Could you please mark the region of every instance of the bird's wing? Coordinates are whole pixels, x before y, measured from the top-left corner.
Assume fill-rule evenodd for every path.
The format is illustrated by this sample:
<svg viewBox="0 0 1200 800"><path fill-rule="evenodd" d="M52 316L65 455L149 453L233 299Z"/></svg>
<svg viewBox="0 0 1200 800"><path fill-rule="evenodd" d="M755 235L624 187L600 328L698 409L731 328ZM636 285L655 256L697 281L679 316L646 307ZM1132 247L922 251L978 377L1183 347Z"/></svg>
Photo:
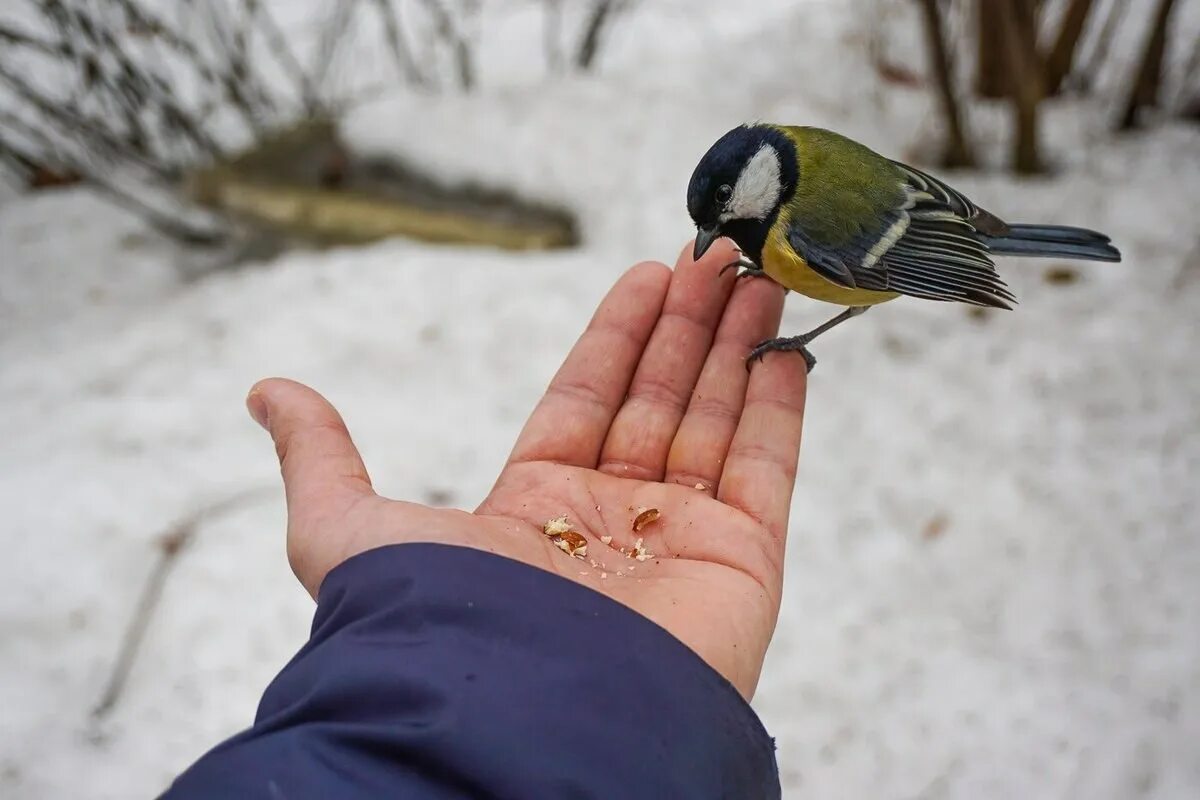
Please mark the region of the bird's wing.
<svg viewBox="0 0 1200 800"><path fill-rule="evenodd" d="M899 171L902 191L893 207L874 215L872 223L834 241L814 234L801 217L790 220L787 240L810 267L829 280L844 287L894 292L921 298L1006 308L1015 300L996 271L980 234L1004 228L1004 222L978 207L956 190L916 169L892 161Z"/></svg>

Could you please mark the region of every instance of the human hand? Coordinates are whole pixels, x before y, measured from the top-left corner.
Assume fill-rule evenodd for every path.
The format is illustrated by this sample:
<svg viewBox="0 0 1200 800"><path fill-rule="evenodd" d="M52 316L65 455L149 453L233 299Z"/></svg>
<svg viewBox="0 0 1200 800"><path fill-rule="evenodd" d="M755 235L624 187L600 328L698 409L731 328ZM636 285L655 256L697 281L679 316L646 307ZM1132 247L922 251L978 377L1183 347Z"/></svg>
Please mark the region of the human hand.
<svg viewBox="0 0 1200 800"><path fill-rule="evenodd" d="M654 621L690 647L749 699L754 691L779 610L785 540L802 424L807 371L801 358L775 355L747 374L743 361L754 344L777 334L785 292L772 282L717 275L737 255L723 242L695 263L684 249L673 272L659 262L638 264L615 283L530 417L491 493L473 513L385 499L374 493L365 466L338 412L314 390L281 378L256 383L246 400L251 413L271 433L280 459L288 508L287 552L295 574L314 598L326 573L353 555L388 544L434 542L482 549L545 569L601 592ZM588 543L588 559L571 558L542 533L544 522L564 515ZM635 534L632 522L639 508L658 508L661 518ZM640 562L625 555L640 536L652 557Z"/></svg>

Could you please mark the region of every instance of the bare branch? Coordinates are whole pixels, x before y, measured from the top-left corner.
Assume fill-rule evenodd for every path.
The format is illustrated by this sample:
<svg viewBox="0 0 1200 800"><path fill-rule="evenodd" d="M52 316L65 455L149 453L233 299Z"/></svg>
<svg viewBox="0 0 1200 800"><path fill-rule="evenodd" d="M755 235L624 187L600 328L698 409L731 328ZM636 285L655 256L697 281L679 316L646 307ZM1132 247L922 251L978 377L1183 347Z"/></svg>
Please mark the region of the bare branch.
<svg viewBox="0 0 1200 800"><path fill-rule="evenodd" d="M0 41L8 44L26 47L48 55L61 56L66 52L63 44L45 40L0 23Z"/></svg>
<svg viewBox="0 0 1200 800"><path fill-rule="evenodd" d="M88 115L77 112L34 89L23 79L0 64L0 81L12 88L15 94L28 103L47 119L53 121L71 135L81 136L95 144L99 154L129 160L147 169L162 179L169 179L168 170L131 148L128 143L112 133L104 122Z"/></svg>
<svg viewBox="0 0 1200 800"><path fill-rule="evenodd" d="M1009 92L1009 77L1004 54L1004 43L998 32L1002 23L999 17L1002 12L1000 5L1009 0L976 0L975 9L977 30L976 35L977 46L975 90L979 96L994 99L1007 97Z"/></svg>
<svg viewBox="0 0 1200 800"><path fill-rule="evenodd" d="M267 6L259 4L259 0L247 0L267 44L287 73L293 77L306 114L310 116L320 115L322 104L311 77L294 53Z"/></svg>
<svg viewBox="0 0 1200 800"><path fill-rule="evenodd" d="M265 492L261 489L242 492L196 511L174 525L159 538L159 556L145 583L118 649L118 653L105 688L92 713L93 718L102 718L108 714L119 700L150 622L157 607L168 578L179 557L195 538L201 525L215 516L245 505Z"/></svg>
<svg viewBox="0 0 1200 800"><path fill-rule="evenodd" d="M1152 25L1148 34L1144 50L1118 126L1121 131L1137 127L1140 110L1158 105L1162 79L1162 67L1165 57L1170 17L1176 0L1160 0Z"/></svg>
<svg viewBox="0 0 1200 800"><path fill-rule="evenodd" d="M322 27L315 59L315 74L314 79L317 86L323 88L326 83L330 69L337 57L339 51L345 40L357 3L353 0L343 0L343 2L336 3L331 17Z"/></svg>
<svg viewBox="0 0 1200 800"><path fill-rule="evenodd" d="M458 82L461 89L468 92L475 84L473 55L467 38L455 23L452 17L440 0L421 0L434 22L435 30L442 41L446 43L452 48L457 69Z"/></svg>
<svg viewBox="0 0 1200 800"><path fill-rule="evenodd" d="M388 0L372 0L383 24L384 36L398 73L411 85L424 86L426 81L408 47L403 32L399 10Z"/></svg>
<svg viewBox="0 0 1200 800"><path fill-rule="evenodd" d="M1005 57L1011 76L1009 81L1015 119L1013 166L1016 172L1028 174L1041 172L1043 168L1040 153L1038 125L1039 106L1043 96L1041 84L1041 70L1036 49L1036 22L1032 5L1025 0L995 0L1000 11L999 18Z"/></svg>
<svg viewBox="0 0 1200 800"><path fill-rule="evenodd" d="M943 149L942 164L948 167L965 167L974 165L975 159L958 99L952 63L946 46L941 11L936 0L919 0L926 32L927 46L935 73L939 100L946 125L948 138Z"/></svg>
<svg viewBox="0 0 1200 800"><path fill-rule="evenodd" d="M544 0L543 37L543 45L548 69L552 72L558 72L562 71L565 60L562 44L563 12L563 0Z"/></svg>
<svg viewBox="0 0 1200 800"><path fill-rule="evenodd" d="M1094 4L1092 0L1070 0L1061 22L1057 37L1045 61L1044 88L1048 95L1057 94L1066 76L1071 72L1077 47Z"/></svg>
<svg viewBox="0 0 1200 800"><path fill-rule="evenodd" d="M625 3L620 0L596 0L584 29L575 58L576 67L586 72L593 67L603 44L604 36L610 24L625 7Z"/></svg>
<svg viewBox="0 0 1200 800"><path fill-rule="evenodd" d="M125 208L168 237L187 245L198 246L213 246L228 240L228 230L214 224L199 226L164 212L144 199L147 186L135 193L124 189L108 177L108 170L96 170L85 155L67 153L61 145L54 144L57 137L8 112L0 111L0 119L3 123L0 133L0 149L5 149L27 163L36 164L48 161L67 172L74 173L86 184L107 197L117 205ZM28 140L39 142L44 152L36 155L3 138L4 129L21 132Z"/></svg>
<svg viewBox="0 0 1200 800"><path fill-rule="evenodd" d="M1129 4L1126 0L1114 0L1109 6L1099 33L1096 35L1094 44L1072 81L1079 90L1085 92L1090 90L1095 76L1106 61L1116 31Z"/></svg>

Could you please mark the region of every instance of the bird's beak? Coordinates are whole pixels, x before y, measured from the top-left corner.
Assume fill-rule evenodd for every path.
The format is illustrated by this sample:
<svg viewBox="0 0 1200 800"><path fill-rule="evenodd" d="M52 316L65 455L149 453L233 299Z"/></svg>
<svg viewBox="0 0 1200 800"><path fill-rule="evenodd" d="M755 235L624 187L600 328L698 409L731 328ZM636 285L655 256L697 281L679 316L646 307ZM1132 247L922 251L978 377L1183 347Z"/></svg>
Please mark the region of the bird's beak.
<svg viewBox="0 0 1200 800"><path fill-rule="evenodd" d="M698 261L721 235L720 230L718 225L714 225L708 228L699 227L695 241L693 253L693 260Z"/></svg>

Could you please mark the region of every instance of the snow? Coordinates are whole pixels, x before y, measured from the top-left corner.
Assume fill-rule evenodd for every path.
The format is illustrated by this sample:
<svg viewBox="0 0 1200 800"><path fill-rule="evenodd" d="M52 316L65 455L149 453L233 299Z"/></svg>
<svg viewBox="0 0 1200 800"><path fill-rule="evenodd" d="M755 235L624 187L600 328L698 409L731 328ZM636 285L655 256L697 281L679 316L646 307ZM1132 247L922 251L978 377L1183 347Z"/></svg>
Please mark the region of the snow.
<svg viewBox="0 0 1200 800"><path fill-rule="evenodd" d="M263 687L305 639L312 604L290 575L283 552L284 517L273 448L241 408L245 389L266 374L293 376L325 392L346 417L382 494L470 508L485 494L526 414L608 285L635 259L672 260L690 233L682 198L694 160L728 126L754 118L828 125L892 155L905 155L933 130L925 94L878 87L864 63L862 3L710 3L657 3L624 24L598 76L535 80L519 70L472 96L399 95L365 106L348 122L348 136L361 148L403 152L450 179L480 176L577 209L586 241L577 251L531 255L386 242L368 248L291 253L270 262L184 281L178 252L135 219L78 190L7 199L0 207L0 442L4 605L0 609L0 796L21 798L150 796L212 744L249 723ZM1200 467L1200 378L1195 321L1200 313L1200 132L1169 122L1132 138L1102 133L1112 109L1075 101L1055 105L1044 124L1055 177L1021 181L998 172L953 174L954 184L993 211L1014 219L1083 224L1109 232L1126 256L1123 264L1078 264L1079 281L1055 286L1042 279L1051 262L1002 262L1020 307L975 318L959 307L908 300L881 307L819 341L793 515L783 612L754 705L775 737L787 796L1184 798L1200 794L1200 608L1196 476ZM172 572L121 701L103 721L89 717L165 531L197 509L249 488L263 494L204 523ZM983 108L971 116L994 164L1001 156L1003 115ZM793 296L783 328L798 333L834 309Z"/></svg>

